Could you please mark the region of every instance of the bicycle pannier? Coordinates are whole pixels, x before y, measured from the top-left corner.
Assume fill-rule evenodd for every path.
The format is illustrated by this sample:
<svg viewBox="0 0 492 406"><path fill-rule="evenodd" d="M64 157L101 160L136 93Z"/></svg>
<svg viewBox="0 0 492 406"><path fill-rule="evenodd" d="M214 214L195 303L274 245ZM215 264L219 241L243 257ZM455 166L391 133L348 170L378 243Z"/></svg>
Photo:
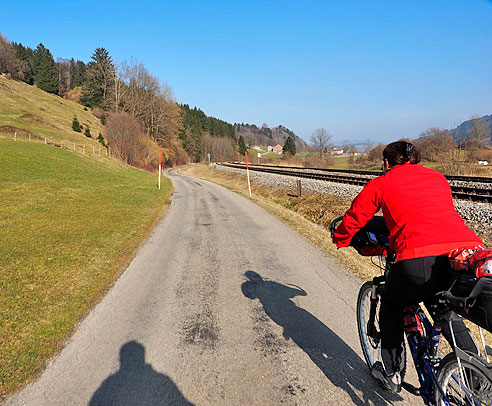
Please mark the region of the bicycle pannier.
<svg viewBox="0 0 492 406"><path fill-rule="evenodd" d="M469 259L469 263L470 267L475 273L476 277L492 276L492 249L488 249L474 252Z"/></svg>
<svg viewBox="0 0 492 406"><path fill-rule="evenodd" d="M485 279L483 288L472 307L466 310L457 306L451 306L452 310L481 327L492 333L492 276L485 276L482 278L478 278L472 272L452 271L454 274L456 279L451 289L451 293L455 296L460 297L468 297L477 283L481 279Z"/></svg>

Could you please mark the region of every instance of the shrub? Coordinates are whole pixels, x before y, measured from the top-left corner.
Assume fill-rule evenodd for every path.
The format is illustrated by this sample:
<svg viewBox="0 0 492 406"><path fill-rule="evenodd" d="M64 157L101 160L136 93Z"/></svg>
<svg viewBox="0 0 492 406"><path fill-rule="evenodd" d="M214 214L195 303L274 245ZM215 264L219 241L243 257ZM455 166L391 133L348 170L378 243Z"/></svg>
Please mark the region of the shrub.
<svg viewBox="0 0 492 406"><path fill-rule="evenodd" d="M104 115L101 116L101 121L102 125L105 125L106 123L106 116Z"/></svg>
<svg viewBox="0 0 492 406"><path fill-rule="evenodd" d="M87 107L84 107L84 111L88 111Z"/></svg>
<svg viewBox="0 0 492 406"><path fill-rule="evenodd" d="M107 148L107 144L106 144L103 136L100 132L97 138L97 141L101 143L103 146Z"/></svg>
<svg viewBox="0 0 492 406"><path fill-rule="evenodd" d="M89 138L92 138L91 135L89 127L88 126L85 130L85 136Z"/></svg>
<svg viewBox="0 0 492 406"><path fill-rule="evenodd" d="M78 86L68 91L66 98L67 97L68 100L76 101L74 102L80 103L80 99L82 92L82 87L80 86Z"/></svg>
<svg viewBox="0 0 492 406"><path fill-rule="evenodd" d="M154 166L158 157L157 148L151 141L142 134L141 126L136 119L125 113L111 114L108 119L105 129L105 136L111 148L113 155L131 165L142 167L149 167Z"/></svg>
<svg viewBox="0 0 492 406"><path fill-rule="evenodd" d="M72 123L72 129L77 132L81 132L82 127L79 122L76 116L74 116Z"/></svg>

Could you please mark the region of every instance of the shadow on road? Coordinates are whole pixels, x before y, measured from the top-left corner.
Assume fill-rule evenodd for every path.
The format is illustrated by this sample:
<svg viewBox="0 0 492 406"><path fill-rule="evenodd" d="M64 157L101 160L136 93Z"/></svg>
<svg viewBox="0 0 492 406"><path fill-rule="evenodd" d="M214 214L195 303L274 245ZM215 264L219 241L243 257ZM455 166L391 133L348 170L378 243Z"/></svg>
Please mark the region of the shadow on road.
<svg viewBox="0 0 492 406"><path fill-rule="evenodd" d="M165 405L194 406L181 393L177 387L169 377L154 370L151 365L145 363L145 347L136 341L131 341L122 346L120 352L120 370L106 379L94 394L89 404L90 406L115 405L121 406L152 405Z"/></svg>
<svg viewBox="0 0 492 406"><path fill-rule="evenodd" d="M390 401L401 400L400 396L386 391L383 398L369 373L365 362L339 337L329 328L313 315L295 304L291 299L297 296L306 296L307 294L304 290L298 287L287 286L276 282L263 279L259 274L253 271L246 271L245 276L249 279L242 284L242 293L250 299L259 299L266 313L270 319L283 328L283 335L285 339L292 339L311 359L332 383L347 392L351 398L353 404L362 406L370 404L385 405ZM348 316L341 314L341 319Z"/></svg>

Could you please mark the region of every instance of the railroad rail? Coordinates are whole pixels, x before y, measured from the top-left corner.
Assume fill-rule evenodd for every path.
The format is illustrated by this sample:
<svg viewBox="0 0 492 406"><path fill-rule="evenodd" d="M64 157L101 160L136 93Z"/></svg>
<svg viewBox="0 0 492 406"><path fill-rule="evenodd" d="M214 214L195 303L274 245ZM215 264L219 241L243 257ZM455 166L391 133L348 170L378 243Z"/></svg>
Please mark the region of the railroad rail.
<svg viewBox="0 0 492 406"><path fill-rule="evenodd" d="M253 171L291 176L302 178L364 186L372 177L381 175L381 172L373 171L339 170L331 169L309 168L305 168L282 166L282 167L271 165L249 165L249 169ZM478 177L450 176L445 177L450 181L476 182L483 183L490 183L491 187L487 188L483 188L464 186L459 186L451 185L452 196L457 199L492 203L492 178ZM234 168L245 169L246 165L243 163L220 163L220 165ZM361 175L369 175L371 178L367 177L353 176L354 174ZM318 173L320 172L330 172L328 173ZM317 172L309 172L311 171L319 171Z"/></svg>

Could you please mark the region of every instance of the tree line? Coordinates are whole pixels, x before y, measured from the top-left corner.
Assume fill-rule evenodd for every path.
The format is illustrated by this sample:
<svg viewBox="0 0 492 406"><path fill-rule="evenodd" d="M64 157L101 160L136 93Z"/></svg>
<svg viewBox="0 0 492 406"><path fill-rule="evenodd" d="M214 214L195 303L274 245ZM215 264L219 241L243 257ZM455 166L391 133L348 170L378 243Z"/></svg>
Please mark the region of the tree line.
<svg viewBox="0 0 492 406"><path fill-rule="evenodd" d="M149 72L143 65L133 60L125 61L117 66L110 54L105 48L97 48L87 64L79 60L59 58L55 61L49 49L40 43L34 50L19 43L9 42L6 37L0 35L0 72L16 80L20 80L50 93L76 101L91 109L94 114L106 125L105 136L114 153L130 164L146 167L156 166L158 148L163 149L164 163L168 165L183 163L189 159L198 160L202 159L212 150L216 149L223 154L230 149L228 159L233 159L236 147L236 140L233 126L221 120L206 116L204 112L196 108L192 109L186 104L177 104L171 88ZM122 131L123 126L128 126L128 131Z"/></svg>

